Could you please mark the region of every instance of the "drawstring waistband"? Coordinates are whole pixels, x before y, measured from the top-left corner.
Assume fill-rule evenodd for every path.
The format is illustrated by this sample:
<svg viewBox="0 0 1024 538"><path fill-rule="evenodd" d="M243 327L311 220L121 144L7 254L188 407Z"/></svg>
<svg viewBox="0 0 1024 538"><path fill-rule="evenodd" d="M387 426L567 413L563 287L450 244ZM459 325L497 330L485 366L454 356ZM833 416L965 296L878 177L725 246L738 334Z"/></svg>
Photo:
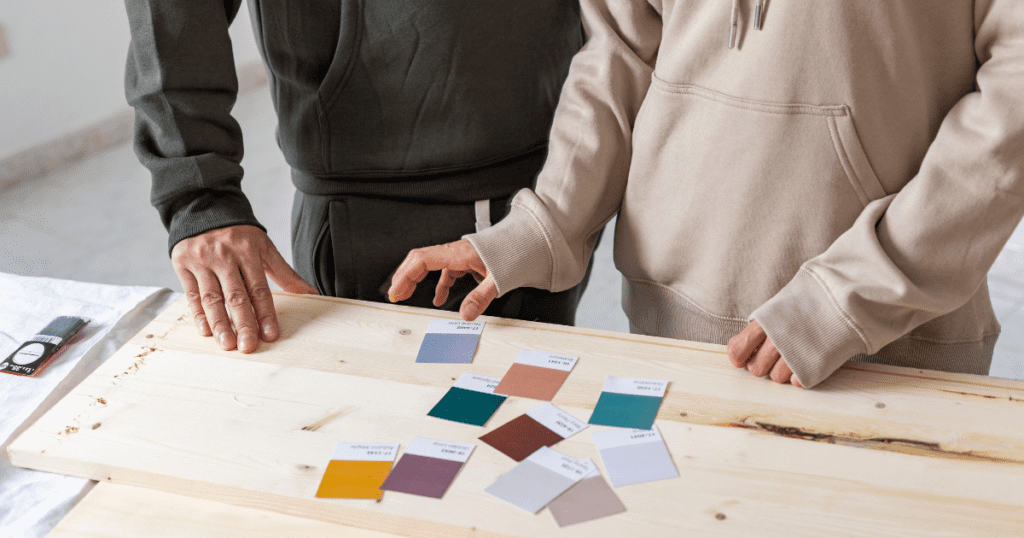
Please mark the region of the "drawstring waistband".
<svg viewBox="0 0 1024 538"><path fill-rule="evenodd" d="M732 0L732 9L731 14L728 41L728 48L734 48L736 40L740 10L740 0ZM754 28L758 30L762 30L762 21L764 6L766 0L757 0L755 5L754 22Z"/></svg>

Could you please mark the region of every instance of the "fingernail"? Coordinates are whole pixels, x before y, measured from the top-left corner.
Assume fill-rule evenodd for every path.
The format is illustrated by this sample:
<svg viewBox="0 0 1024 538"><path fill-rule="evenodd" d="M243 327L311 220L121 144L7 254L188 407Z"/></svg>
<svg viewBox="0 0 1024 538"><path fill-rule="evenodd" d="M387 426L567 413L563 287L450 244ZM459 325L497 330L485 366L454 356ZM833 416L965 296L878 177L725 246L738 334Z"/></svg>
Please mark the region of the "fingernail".
<svg viewBox="0 0 1024 538"><path fill-rule="evenodd" d="M393 303L398 302L398 294L393 291L389 291L389 301Z"/></svg>
<svg viewBox="0 0 1024 538"><path fill-rule="evenodd" d="M478 316L480 312L478 306L473 303L469 303L465 308L465 314L470 318L474 318Z"/></svg>
<svg viewBox="0 0 1024 538"><path fill-rule="evenodd" d="M239 337L238 345L238 349L242 351L246 351L251 350L254 346L253 336L247 333Z"/></svg>
<svg viewBox="0 0 1024 538"><path fill-rule="evenodd" d="M265 338L269 338L271 334L272 328L272 326L270 322L265 322L262 326L261 332Z"/></svg>
<svg viewBox="0 0 1024 538"><path fill-rule="evenodd" d="M222 332L218 334L217 339L219 344L222 348L226 350L227 348L227 334L224 332Z"/></svg>

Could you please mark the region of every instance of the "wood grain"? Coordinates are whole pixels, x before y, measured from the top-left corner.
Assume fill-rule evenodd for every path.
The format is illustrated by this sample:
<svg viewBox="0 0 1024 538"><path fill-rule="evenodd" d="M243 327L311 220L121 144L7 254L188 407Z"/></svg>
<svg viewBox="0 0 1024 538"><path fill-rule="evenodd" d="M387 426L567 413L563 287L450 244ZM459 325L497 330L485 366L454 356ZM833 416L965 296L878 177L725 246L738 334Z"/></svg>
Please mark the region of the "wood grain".
<svg viewBox="0 0 1024 538"><path fill-rule="evenodd" d="M505 320L488 320L473 365L414 364L416 352L429 320L451 315L430 310L279 294L277 300L285 338L250 355L223 352L196 334L182 302L170 308L9 447L14 464L407 536L565 536L678 535L684 532L728 536L933 536L1013 535L1024 522L1024 383L865 364L850 365L818 389L806 391L755 378L730 366L719 346ZM464 370L500 377L523 348L582 357L553 403L584 420L596 402L606 375L671 380L658 422L682 478L616 489L628 512L560 530L547 512L532 516L484 494L483 489L515 463L475 438L536 406L534 399L510 398L483 429L427 417L426 413ZM477 444L476 451L442 501L387 492L382 502L317 499L313 496L335 441L407 442L417 435ZM589 437L595 426L554 447L572 456L599 458Z"/></svg>
<svg viewBox="0 0 1024 538"><path fill-rule="evenodd" d="M235 506L147 489L101 482L48 534L46 538L177 538L186 536L192 538L397 538L395 535Z"/></svg>

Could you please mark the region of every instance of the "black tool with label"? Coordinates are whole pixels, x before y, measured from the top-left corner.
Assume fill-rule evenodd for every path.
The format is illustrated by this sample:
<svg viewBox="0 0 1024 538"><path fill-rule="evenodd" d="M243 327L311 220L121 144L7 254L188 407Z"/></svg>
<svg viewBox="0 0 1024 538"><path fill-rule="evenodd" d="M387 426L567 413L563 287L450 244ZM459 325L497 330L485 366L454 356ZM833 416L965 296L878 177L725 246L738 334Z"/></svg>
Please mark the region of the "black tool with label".
<svg viewBox="0 0 1024 538"><path fill-rule="evenodd" d="M22 344L0 364L0 373L32 377L40 374L50 360L56 357L75 336L88 324L88 320L79 317L65 316L60 316L51 321L45 328Z"/></svg>

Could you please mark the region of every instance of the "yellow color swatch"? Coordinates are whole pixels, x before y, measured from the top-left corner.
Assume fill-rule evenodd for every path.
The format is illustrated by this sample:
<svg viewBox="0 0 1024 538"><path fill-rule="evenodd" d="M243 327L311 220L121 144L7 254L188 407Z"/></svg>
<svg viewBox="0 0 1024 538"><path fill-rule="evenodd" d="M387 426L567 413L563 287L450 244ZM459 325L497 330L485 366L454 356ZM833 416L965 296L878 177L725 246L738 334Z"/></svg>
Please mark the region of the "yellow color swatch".
<svg viewBox="0 0 1024 538"><path fill-rule="evenodd" d="M315 497L336 498L380 499L384 493L380 488L390 472L393 461L345 461L331 460L328 465Z"/></svg>

